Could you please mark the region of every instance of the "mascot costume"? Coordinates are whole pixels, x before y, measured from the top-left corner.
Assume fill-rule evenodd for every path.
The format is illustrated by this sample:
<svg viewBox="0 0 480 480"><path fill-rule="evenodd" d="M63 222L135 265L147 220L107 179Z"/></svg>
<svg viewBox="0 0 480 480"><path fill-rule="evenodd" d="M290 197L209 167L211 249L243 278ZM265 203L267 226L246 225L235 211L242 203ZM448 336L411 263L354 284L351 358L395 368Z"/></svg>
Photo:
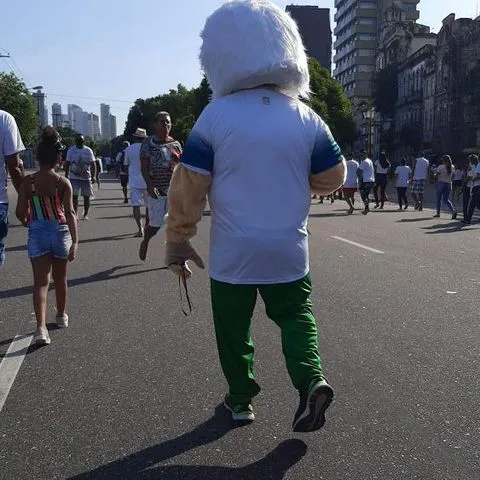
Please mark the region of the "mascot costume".
<svg viewBox="0 0 480 480"><path fill-rule="evenodd" d="M191 244L208 198L211 211L210 256L211 300L219 357L229 388L224 403L235 421L254 421L252 400L260 391L253 372L254 349L250 333L251 320L258 293L265 304L267 316L280 327L284 354L289 375L300 396L300 402L293 421L293 431L304 432L318 430L325 423L325 412L333 398L333 390L324 377L318 348L317 329L310 298L312 287L309 271L307 223L312 193L328 195L344 184L345 162L340 149L322 119L299 99L308 97L310 81L306 54L297 26L290 16L267 0L234 0L226 3L209 17L202 33L201 64L213 92L213 99L200 116L187 140L181 162L175 169L170 186L165 255L166 265L177 274L189 276L188 260L204 269L204 263Z"/></svg>

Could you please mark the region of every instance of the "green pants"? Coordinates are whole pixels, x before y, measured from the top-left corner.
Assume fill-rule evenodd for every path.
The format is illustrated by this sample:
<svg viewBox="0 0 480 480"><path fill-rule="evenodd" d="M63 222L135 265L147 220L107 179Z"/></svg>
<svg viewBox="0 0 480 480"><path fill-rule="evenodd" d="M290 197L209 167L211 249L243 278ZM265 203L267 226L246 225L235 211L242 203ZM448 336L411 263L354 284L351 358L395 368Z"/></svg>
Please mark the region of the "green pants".
<svg viewBox="0 0 480 480"><path fill-rule="evenodd" d="M289 374L295 388L300 391L307 390L311 382L322 377L321 359L318 350L317 329L310 296L312 290L310 274L304 278L293 283L266 285L234 285L211 280L211 292L213 313L218 349L221 365L229 386L229 392L232 403L247 403L260 392L260 386L255 382L253 369L254 363L254 348L250 332L251 320L259 292L265 304L267 316L281 328L283 352Z"/></svg>

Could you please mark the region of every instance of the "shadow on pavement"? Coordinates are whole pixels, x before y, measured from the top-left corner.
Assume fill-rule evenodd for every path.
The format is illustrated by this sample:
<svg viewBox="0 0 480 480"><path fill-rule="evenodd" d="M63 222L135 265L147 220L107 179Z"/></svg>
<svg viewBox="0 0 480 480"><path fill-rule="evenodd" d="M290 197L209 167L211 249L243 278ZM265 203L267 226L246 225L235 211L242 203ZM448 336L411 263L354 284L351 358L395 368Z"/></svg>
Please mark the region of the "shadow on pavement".
<svg viewBox="0 0 480 480"><path fill-rule="evenodd" d="M113 267L109 269L87 276L68 280L68 287L71 288L80 285L104 281L113 280L128 276L140 275L146 273L165 270L168 270L168 267L160 267L143 270L139 270L117 274L114 273L118 270L138 266L138 265L129 265ZM18 297L32 294L32 286L31 285L8 290L0 291L0 299ZM51 285L50 288L51 290L54 285Z"/></svg>
<svg viewBox="0 0 480 480"><path fill-rule="evenodd" d="M160 463L194 449L217 441L237 426L232 424L231 418L222 405L217 405L214 416L193 430L178 437L138 452L85 473L68 478L71 480L78 480L120 478L126 480L169 479L178 478L184 480L229 480L242 480L258 478L264 480L281 480L289 469L299 461L307 452L307 445L302 440L290 440L282 442L271 452L262 459L247 466L238 468L200 465L183 465L155 466Z"/></svg>
<svg viewBox="0 0 480 480"><path fill-rule="evenodd" d="M430 230L425 232L427 234L436 234L455 233L459 232L463 230L468 226L457 221L456 221L445 224L437 224L426 227L422 227L423 230Z"/></svg>
<svg viewBox="0 0 480 480"><path fill-rule="evenodd" d="M346 213L347 212L339 213L329 212L331 213L321 213L309 214L309 218L321 218L338 217L342 217L351 216Z"/></svg>
<svg viewBox="0 0 480 480"><path fill-rule="evenodd" d="M90 243L108 241L115 241L122 240L128 238L132 238L133 234L132 233L128 233L128 234L117 235L113 236L103 237L98 237L86 239L83 239L79 240L80 245L81 244L86 243Z"/></svg>
<svg viewBox="0 0 480 480"><path fill-rule="evenodd" d="M133 216L130 212L129 214L114 216L94 217L99 220L102 219L108 220L113 219L118 219L133 218Z"/></svg>
<svg viewBox="0 0 480 480"><path fill-rule="evenodd" d="M430 217L413 218L397 220L398 223L415 223L428 221L432 219L431 215Z"/></svg>

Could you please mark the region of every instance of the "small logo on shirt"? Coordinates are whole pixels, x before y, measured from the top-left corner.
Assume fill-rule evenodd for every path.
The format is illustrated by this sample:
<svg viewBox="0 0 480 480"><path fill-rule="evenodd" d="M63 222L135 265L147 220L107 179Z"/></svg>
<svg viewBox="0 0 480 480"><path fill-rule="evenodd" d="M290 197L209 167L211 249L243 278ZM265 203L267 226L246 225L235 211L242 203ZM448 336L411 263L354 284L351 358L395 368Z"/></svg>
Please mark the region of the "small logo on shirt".
<svg viewBox="0 0 480 480"><path fill-rule="evenodd" d="M265 96L263 98L263 104L266 105L270 105L271 101L270 103L270 98Z"/></svg>

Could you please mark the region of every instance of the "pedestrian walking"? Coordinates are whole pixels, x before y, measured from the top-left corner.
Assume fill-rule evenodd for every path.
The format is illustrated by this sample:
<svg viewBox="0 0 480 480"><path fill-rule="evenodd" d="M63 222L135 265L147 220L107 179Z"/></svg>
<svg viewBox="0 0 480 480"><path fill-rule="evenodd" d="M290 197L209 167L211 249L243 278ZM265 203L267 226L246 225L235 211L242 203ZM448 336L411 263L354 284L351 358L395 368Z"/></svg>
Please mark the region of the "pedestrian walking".
<svg viewBox="0 0 480 480"><path fill-rule="evenodd" d="M391 165L385 152L382 152L378 160L377 159L374 165L375 167L375 184L373 190L374 194L375 206L374 208L378 208L383 209L386 198L386 189L388 182L388 175ZM378 191L380 188L380 199L379 201Z"/></svg>
<svg viewBox="0 0 480 480"><path fill-rule="evenodd" d="M63 147L55 130L43 131L37 152L37 159L40 169L32 175L26 176L20 188L16 211L16 216L23 225L28 227L28 239L27 250L32 264L34 284L33 289L33 302L37 325L33 341L38 345L50 344L50 337L46 326L47 308L47 298L51 272L55 283L56 307L56 324L62 328L67 327L69 319L66 312L67 292L67 262L75 260L78 244L77 221L73 203L73 190L69 180L58 175L54 169Z"/></svg>
<svg viewBox="0 0 480 480"><path fill-rule="evenodd" d="M365 207L361 214L367 215L370 211L369 206L370 199L369 198L370 193L375 183L375 179L374 166L372 160L368 157L368 153L364 150L361 155L362 157L362 161L359 166L360 191L361 197Z"/></svg>
<svg viewBox="0 0 480 480"><path fill-rule="evenodd" d="M8 232L8 219L9 201L7 191L7 172L9 173L15 190L18 191L24 176L23 163L20 158L19 153L25 150L17 124L14 117L5 111L0 110L0 266L5 263L5 242Z"/></svg>
<svg viewBox="0 0 480 480"><path fill-rule="evenodd" d="M141 168L140 151L142 143L147 137L147 133L145 129L137 128L133 136L133 142L125 151L124 166L126 170L128 178L128 185L130 192L130 202L133 208L133 216L137 225L137 232L135 236L141 238L144 236L144 228L142 223L141 206L146 204L147 188L146 183L142 175ZM146 223L149 224L148 212L147 208L146 215Z"/></svg>
<svg viewBox="0 0 480 480"><path fill-rule="evenodd" d="M92 178L96 179L95 157L91 148L85 145L85 137L80 134L75 137L75 146L70 147L67 151L65 176L70 180L73 192L73 204L75 212L78 216L78 197L83 195L84 207L83 220L89 220L88 216L90 208L90 200L94 195L92 183Z"/></svg>
<svg viewBox="0 0 480 480"><path fill-rule="evenodd" d="M119 177L122 190L124 197L123 203L126 204L128 203L128 185L129 179L128 174L128 170L125 165L125 153L126 149L130 146L130 142L124 141L122 145L122 150L117 154L115 163L117 172L117 177Z"/></svg>
<svg viewBox="0 0 480 480"><path fill-rule="evenodd" d="M436 213L433 218L439 218L442 202L445 203L452 215L452 219L456 219L457 213L450 199L450 195L452 190L452 184L455 174L455 170L450 156L445 154L442 158L442 164L438 166L435 174L437 183L436 184Z"/></svg>
<svg viewBox="0 0 480 480"><path fill-rule="evenodd" d="M470 199L466 218L464 219L464 223L471 224L471 223L475 209L476 208L480 211L480 162L478 156L474 155L471 159L471 165L475 164L475 168L472 173L472 186L471 195Z"/></svg>
<svg viewBox="0 0 480 480"><path fill-rule="evenodd" d="M396 178L397 199L399 206L399 210L403 209L407 210L409 205L407 197L407 191L410 181L412 174L412 170L407 164L407 158L403 157L401 161L401 165L396 167L394 174Z"/></svg>
<svg viewBox="0 0 480 480"><path fill-rule="evenodd" d="M172 125L170 114L166 112L158 112L155 117L154 124L155 134L145 139L142 144L140 149L141 169L143 177L147 187L147 193L146 202L148 210L149 220L145 230L144 238L140 245L139 256L142 261L146 260L149 242L158 232L165 222L165 216L167 212L167 195L174 168L179 162L182 152L181 144L170 136Z"/></svg>
<svg viewBox="0 0 480 480"><path fill-rule="evenodd" d="M473 187L473 180L475 176L475 169L479 162L478 156L473 154L468 157L468 162L467 172L464 178L463 193L462 203L463 211L463 223L470 223L467 221L468 217L468 212L471 195L471 191Z"/></svg>
<svg viewBox="0 0 480 480"><path fill-rule="evenodd" d="M254 377L254 348L251 336L251 321L259 293L265 303L268 316L280 327L287 369L300 398L292 429L299 432L319 430L325 423L325 412L333 398L333 390L324 377L318 347L316 322L310 298L312 288L308 262L308 235L307 226L311 192L327 196L344 184L346 169L342 154L328 128L318 115L299 99L309 86L307 57L297 26L290 16L272 3L263 0L227 2L208 19L202 34L201 62L215 99L203 110L187 141L182 161L174 172L169 192L165 262L177 275L189 275L186 262L191 260L203 269L203 262L189 241L194 236L208 197L212 215L210 259L211 295L215 329L220 360L229 388L224 404L234 421L254 421L252 400L261 390ZM246 48L243 40L247 31L254 49Z"/></svg>
<svg viewBox="0 0 480 480"><path fill-rule="evenodd" d="M358 175L359 163L353 158L353 154L350 153L347 157L346 167L347 171L346 179L342 189L344 198L349 208L347 212L350 216L354 212L355 194L358 189Z"/></svg>
<svg viewBox="0 0 480 480"><path fill-rule="evenodd" d="M411 186L411 194L415 202L415 210L423 211L424 194L426 182L429 174L429 162L424 156L423 152L420 152L418 157L416 158L415 163L413 178Z"/></svg>

